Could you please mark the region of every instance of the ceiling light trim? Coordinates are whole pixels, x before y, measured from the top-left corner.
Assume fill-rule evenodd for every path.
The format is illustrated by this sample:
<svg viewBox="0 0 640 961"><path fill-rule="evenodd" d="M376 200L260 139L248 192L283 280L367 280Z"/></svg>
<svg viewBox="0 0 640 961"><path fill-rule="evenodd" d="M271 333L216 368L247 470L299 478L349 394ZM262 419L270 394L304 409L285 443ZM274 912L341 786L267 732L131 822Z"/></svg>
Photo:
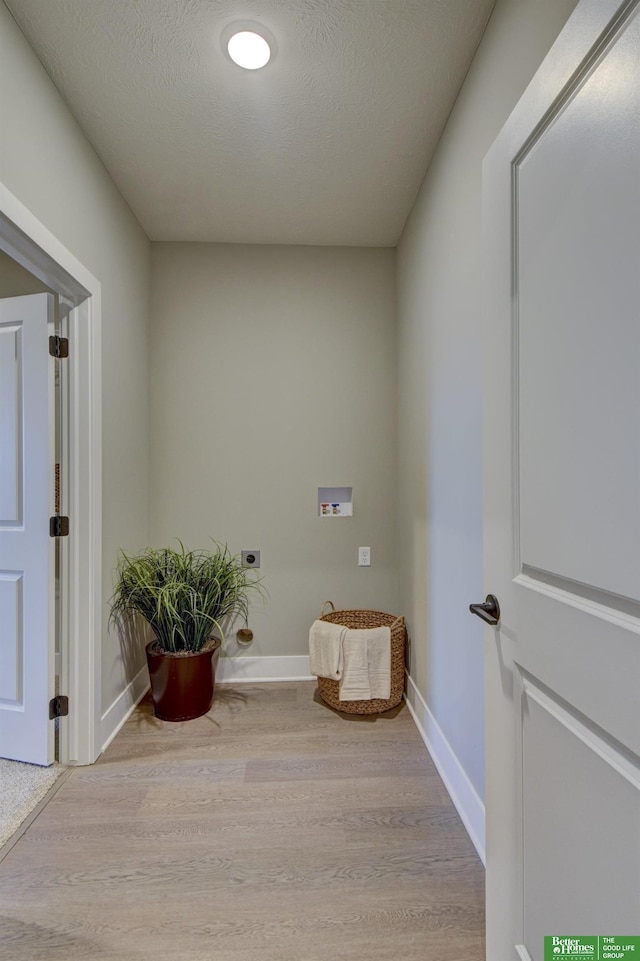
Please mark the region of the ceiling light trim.
<svg viewBox="0 0 640 961"><path fill-rule="evenodd" d="M274 36L270 30L262 24L255 21L245 20L235 20L225 26L220 37L223 52L229 63L233 64L234 68L248 75L259 74L270 67L277 55L277 44ZM266 63L256 68L246 67L239 64L234 60L229 51L229 42L236 34L245 32L255 34L263 39L270 49L270 56Z"/></svg>

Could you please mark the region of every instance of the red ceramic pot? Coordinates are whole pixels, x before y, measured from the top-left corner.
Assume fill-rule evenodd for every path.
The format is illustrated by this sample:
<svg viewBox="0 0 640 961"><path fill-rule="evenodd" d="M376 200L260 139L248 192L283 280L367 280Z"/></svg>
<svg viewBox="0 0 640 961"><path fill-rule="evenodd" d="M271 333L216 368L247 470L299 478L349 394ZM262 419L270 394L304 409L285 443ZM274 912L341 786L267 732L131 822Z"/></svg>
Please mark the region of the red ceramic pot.
<svg viewBox="0 0 640 961"><path fill-rule="evenodd" d="M146 652L155 717L168 721L182 721L197 718L207 713L213 702L215 670L221 644L220 639L212 639L211 646L198 652L186 652L177 654L167 653L161 650L156 640L146 646Z"/></svg>

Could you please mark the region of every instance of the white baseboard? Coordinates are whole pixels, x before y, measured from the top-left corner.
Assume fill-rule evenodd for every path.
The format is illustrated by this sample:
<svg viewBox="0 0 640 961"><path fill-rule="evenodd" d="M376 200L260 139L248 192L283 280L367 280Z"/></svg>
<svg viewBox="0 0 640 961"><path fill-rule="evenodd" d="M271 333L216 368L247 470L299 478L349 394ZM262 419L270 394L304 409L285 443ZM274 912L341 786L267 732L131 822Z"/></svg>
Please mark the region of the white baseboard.
<svg viewBox="0 0 640 961"><path fill-rule="evenodd" d="M228 657L221 657L216 668L216 683L235 682L310 680L316 679L309 673L309 655L304 656L274 656L256 657L250 656Z"/></svg>
<svg viewBox="0 0 640 961"><path fill-rule="evenodd" d="M458 813L482 862L486 865L485 854L485 806L470 781L460 762L410 676L407 676L405 700L420 734L431 756Z"/></svg>
<svg viewBox="0 0 640 961"><path fill-rule="evenodd" d="M120 730L149 688L149 677L146 665L138 673L102 716L100 736L101 752L105 750Z"/></svg>

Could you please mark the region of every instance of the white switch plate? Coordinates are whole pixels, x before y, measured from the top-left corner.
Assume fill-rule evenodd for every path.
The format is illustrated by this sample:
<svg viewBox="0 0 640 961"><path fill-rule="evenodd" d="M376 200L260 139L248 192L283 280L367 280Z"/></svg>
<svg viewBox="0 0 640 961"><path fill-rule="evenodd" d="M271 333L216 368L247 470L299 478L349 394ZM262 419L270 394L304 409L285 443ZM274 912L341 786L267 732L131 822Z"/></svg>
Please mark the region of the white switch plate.
<svg viewBox="0 0 640 961"><path fill-rule="evenodd" d="M358 566L371 566L371 551L370 547L359 547L358 552Z"/></svg>

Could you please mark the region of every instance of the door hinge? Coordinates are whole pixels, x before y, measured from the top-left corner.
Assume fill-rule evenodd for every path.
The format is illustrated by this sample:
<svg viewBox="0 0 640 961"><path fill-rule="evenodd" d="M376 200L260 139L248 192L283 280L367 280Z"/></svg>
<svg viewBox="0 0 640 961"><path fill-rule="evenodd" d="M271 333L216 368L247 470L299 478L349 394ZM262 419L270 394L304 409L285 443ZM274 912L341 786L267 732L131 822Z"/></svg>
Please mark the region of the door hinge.
<svg viewBox="0 0 640 961"><path fill-rule="evenodd" d="M69 712L69 700L68 696L58 695L49 701L49 719L53 719L68 716Z"/></svg>
<svg viewBox="0 0 640 961"><path fill-rule="evenodd" d="M67 516L56 514L50 518L50 530L49 528L50 537L63 537L69 535L69 517Z"/></svg>
<svg viewBox="0 0 640 961"><path fill-rule="evenodd" d="M49 337L49 352L51 356L60 359L68 358L69 354L69 343L68 338L67 338L56 335Z"/></svg>

